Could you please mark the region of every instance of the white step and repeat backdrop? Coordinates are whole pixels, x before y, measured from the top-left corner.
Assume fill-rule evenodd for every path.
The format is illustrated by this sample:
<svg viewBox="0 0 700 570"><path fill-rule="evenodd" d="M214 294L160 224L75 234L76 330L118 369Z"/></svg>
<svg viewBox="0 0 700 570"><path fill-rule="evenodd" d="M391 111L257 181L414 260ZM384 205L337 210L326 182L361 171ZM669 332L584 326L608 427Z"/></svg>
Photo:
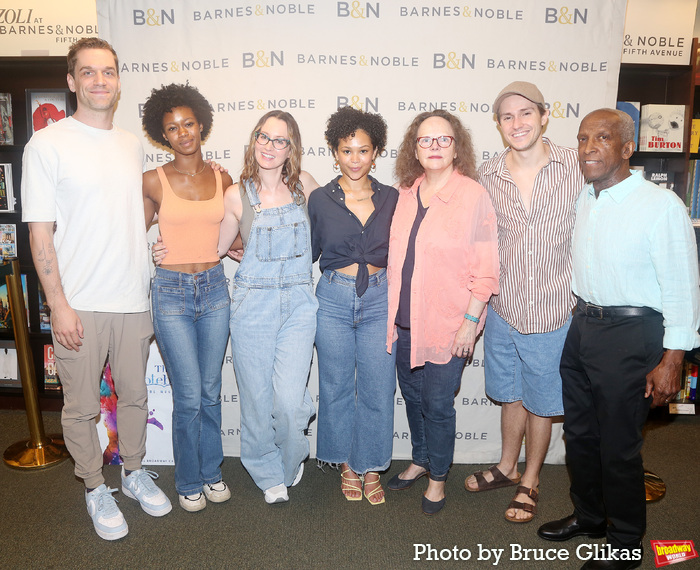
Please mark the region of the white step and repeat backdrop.
<svg viewBox="0 0 700 570"><path fill-rule="evenodd" d="M204 147L206 158L214 158L237 177L248 136L260 115L273 108L291 112L300 124L304 148L303 167L322 184L333 177L333 160L323 138L326 118L340 106L351 105L384 115L390 128L386 154L377 161L377 179L393 184L393 160L405 129L417 113L440 107L458 115L471 130L480 162L502 151L503 146L490 108L497 92L512 80L526 80L536 83L544 93L552 114L546 134L560 145L574 146L579 122L590 110L615 104L626 4L624 0L577 0L563 5L545 0L480 0L463 4L391 0L310 2L193 0L97 0L99 35L112 43L119 54L122 94L115 120L121 127L142 135L139 110L153 88L166 84L191 82L207 97L215 112L214 128ZM456 463L483 463L496 461L500 453L500 408L484 397L482 349L479 341L473 363L465 369L462 386L456 398L457 418ZM147 460L151 463L172 462L170 443L170 391L163 367L155 349L148 375L151 416ZM239 455L239 399L229 351L224 364L222 436L226 455ZM410 441L403 402L397 390L396 401L394 458L410 458ZM148 170L169 160L168 153L151 145L144 136ZM546 461L563 462L564 448L559 423ZM318 374L314 363L308 386L317 402ZM238 265L227 259L225 270L230 278ZM316 422L308 429L314 456Z"/></svg>

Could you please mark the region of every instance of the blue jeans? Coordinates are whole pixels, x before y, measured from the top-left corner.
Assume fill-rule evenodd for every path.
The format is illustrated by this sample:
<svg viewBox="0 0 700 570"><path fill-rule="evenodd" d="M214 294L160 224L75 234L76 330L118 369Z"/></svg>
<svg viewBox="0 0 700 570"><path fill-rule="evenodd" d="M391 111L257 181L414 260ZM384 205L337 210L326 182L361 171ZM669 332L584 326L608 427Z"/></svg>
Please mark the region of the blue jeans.
<svg viewBox="0 0 700 570"><path fill-rule="evenodd" d="M309 454L309 442L304 433L314 410L307 386L315 333L317 304L311 283L283 289L234 287L230 322L233 361L240 395L241 423L241 462L261 491L282 484L290 487L301 465Z"/></svg>
<svg viewBox="0 0 700 570"><path fill-rule="evenodd" d="M410 368L410 330L399 327L396 345L396 363L399 384L405 403L411 438L413 463L430 471L430 479L437 481L445 481L453 459L456 430L456 413L454 407L454 395L460 387L465 358L452 357L448 363L440 365L427 362L422 367Z"/></svg>
<svg viewBox="0 0 700 570"><path fill-rule="evenodd" d="M221 433L221 369L228 339L229 308L230 302L223 267L219 265L202 272L193 274L172 271L158 267L151 288L152 308L155 334L172 388L173 400L173 448L175 464L175 483L178 494L187 495L200 493L204 484L212 484L222 479L220 467L223 460Z"/></svg>
<svg viewBox="0 0 700 570"><path fill-rule="evenodd" d="M363 474L369 471L383 471L390 465L393 441L393 399L396 383L395 356L386 352L386 326L388 310L386 269L382 269L369 277L369 285L362 297L358 297L355 288L355 278L332 270L325 271L317 286L316 294L319 304L317 319L316 343L319 371L319 406L317 452L318 459L330 463L347 463L355 473Z"/></svg>

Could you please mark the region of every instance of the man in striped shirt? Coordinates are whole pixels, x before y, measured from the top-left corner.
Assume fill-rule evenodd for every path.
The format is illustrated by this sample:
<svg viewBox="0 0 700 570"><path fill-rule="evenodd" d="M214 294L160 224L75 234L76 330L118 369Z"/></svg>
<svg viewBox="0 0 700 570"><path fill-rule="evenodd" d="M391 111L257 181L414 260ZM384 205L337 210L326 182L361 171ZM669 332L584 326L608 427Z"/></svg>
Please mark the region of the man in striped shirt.
<svg viewBox="0 0 700 570"><path fill-rule="evenodd" d="M552 418L563 414L562 391L559 363L575 300L571 292L571 240L575 217L576 200L584 183L575 150L557 146L542 135L550 116L540 90L531 83L518 81L510 84L499 93L494 104L499 130L508 146L503 153L482 164L479 170L479 182L488 190L497 214L500 264L500 294L492 298L484 336L486 392L489 397L501 403L502 452L500 462L486 471L476 473L465 480L467 490L475 492L520 484L505 514L507 520L518 523L529 522L535 515L538 496L539 473L550 443ZM523 436L526 442L526 469L522 476L518 472L518 462Z"/></svg>

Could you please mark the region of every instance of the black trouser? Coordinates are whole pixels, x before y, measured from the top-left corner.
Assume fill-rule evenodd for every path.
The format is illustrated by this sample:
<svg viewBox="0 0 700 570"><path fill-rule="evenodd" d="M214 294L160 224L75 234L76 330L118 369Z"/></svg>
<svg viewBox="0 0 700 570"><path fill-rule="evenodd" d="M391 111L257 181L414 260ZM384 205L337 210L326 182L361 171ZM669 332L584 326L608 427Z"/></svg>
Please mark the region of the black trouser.
<svg viewBox="0 0 700 570"><path fill-rule="evenodd" d="M576 310L563 350L560 369L563 385L567 460L571 474L571 496L579 522L586 526L597 526L609 519L607 541L615 548L633 548L638 546L646 528L646 507L641 450L643 441L642 430L652 398L644 399L646 376L661 360L663 353L662 343L664 331L662 314L639 317L615 317L600 319L589 317Z"/></svg>

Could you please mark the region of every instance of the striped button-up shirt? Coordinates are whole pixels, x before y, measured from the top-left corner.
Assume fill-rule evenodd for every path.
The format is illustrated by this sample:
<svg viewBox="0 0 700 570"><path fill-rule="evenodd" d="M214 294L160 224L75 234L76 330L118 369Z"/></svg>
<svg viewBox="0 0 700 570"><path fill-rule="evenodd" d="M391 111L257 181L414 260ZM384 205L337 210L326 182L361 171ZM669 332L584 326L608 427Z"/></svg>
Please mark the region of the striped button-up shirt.
<svg viewBox="0 0 700 570"><path fill-rule="evenodd" d="M491 298L491 306L501 317L519 332L525 334L550 332L564 326L575 302L571 289L571 242L576 210L576 202L584 182L576 151L556 145L547 139L542 139L549 147L549 160L535 178L529 213L525 208L520 193L506 165L506 157L510 149L482 164L479 170L479 181L488 191L497 214L500 270L500 294Z"/></svg>

